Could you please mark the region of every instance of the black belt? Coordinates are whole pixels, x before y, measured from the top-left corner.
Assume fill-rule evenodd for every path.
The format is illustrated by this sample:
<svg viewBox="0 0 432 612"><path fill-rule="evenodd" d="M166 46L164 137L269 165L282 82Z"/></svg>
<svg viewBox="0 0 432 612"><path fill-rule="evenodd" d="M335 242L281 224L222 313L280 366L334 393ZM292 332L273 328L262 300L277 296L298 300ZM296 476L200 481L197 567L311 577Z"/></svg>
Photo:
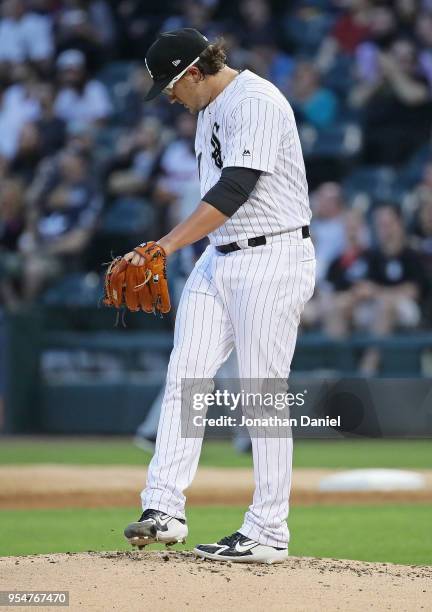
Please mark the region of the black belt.
<svg viewBox="0 0 432 612"><path fill-rule="evenodd" d="M241 250L241 247L235 242L224 245L216 246L216 250L222 254L226 254L235 251ZM265 236L256 237L248 239L248 246L252 247L264 245L268 242L267 241ZM305 239L310 237L310 233L309 226L304 226L301 228L302 234L302 238Z"/></svg>

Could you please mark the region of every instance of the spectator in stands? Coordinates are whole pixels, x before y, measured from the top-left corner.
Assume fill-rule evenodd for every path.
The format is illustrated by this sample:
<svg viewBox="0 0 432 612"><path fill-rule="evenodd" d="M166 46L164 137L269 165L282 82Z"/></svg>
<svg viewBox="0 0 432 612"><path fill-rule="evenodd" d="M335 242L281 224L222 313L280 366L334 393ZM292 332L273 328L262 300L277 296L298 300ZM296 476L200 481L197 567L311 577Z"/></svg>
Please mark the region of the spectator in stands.
<svg viewBox="0 0 432 612"><path fill-rule="evenodd" d="M174 15L171 14L162 24L161 31L168 31L187 27L194 28L210 38L212 37L211 31L212 25L212 16L215 8L215 3L211 2L203 2L199 0L182 0L181 4L182 8L181 12Z"/></svg>
<svg viewBox="0 0 432 612"><path fill-rule="evenodd" d="M129 126L133 126L137 124L143 116L149 112L149 103L145 103L144 99L151 86L151 78L145 66L139 65L131 73L126 84L126 90L124 98L124 111L121 118L122 124Z"/></svg>
<svg viewBox="0 0 432 612"><path fill-rule="evenodd" d="M425 198L429 200L429 197L432 193L432 159L425 163L421 171L420 178L420 182L416 186L412 193L414 197L414 204L418 207Z"/></svg>
<svg viewBox="0 0 432 612"><path fill-rule="evenodd" d="M325 332L332 337L339 338L345 337L351 330L356 307L361 303L362 297L357 291L358 283L367 277L368 269L367 250L369 243L368 231L362 213L351 209L344 214L344 221L346 245L341 255L332 261L327 272L325 288L320 295L320 301Z"/></svg>
<svg viewBox="0 0 432 612"><path fill-rule="evenodd" d="M151 186L150 180L155 164L163 143L161 125L157 119L151 118L145 118L137 128L132 129L129 133L119 140L115 157L110 163L111 171L108 177L108 186L109 194L114 196L131 195L147 195Z"/></svg>
<svg viewBox="0 0 432 612"><path fill-rule="evenodd" d="M420 304L428 289L428 285L421 259L417 253L409 247L402 218L397 208L391 205L386 205L378 208L374 215L374 223L377 239L377 248L371 250L368 256L368 271L366 279L356 284L357 295L367 306L363 312L363 323L367 330L377 336L382 337L389 335L397 328L416 328L421 320ZM380 360L380 351L376 348L370 348L365 352L360 365L361 372L372 375L378 371Z"/></svg>
<svg viewBox="0 0 432 612"><path fill-rule="evenodd" d="M127 57L142 57L143 51L150 47L154 34L159 30L163 17L172 14L172 7L168 11L166 4L158 0L147 0L144 2L141 0L121 0L114 4L116 12L120 42L120 48L123 54Z"/></svg>
<svg viewBox="0 0 432 612"><path fill-rule="evenodd" d="M96 143L96 137L97 133L95 130L89 129L86 123L81 123L77 123L69 124L67 127L66 140L66 148L80 154L86 159L89 166L89 169L92 173L94 170L96 176L100 178L101 174L100 166L94 154L97 146Z"/></svg>
<svg viewBox="0 0 432 612"><path fill-rule="evenodd" d="M288 96L291 102L300 122L306 122L311 124L317 128L327 128L331 126L335 120L338 108L338 102L334 93L328 89L321 86L319 73L311 62L302 61L297 64L294 74L292 86L292 90Z"/></svg>
<svg viewBox="0 0 432 612"><path fill-rule="evenodd" d="M5 157L0 154L0 181L5 180L9 172L8 163Z"/></svg>
<svg viewBox="0 0 432 612"><path fill-rule="evenodd" d="M420 8L420 0L395 0L394 5L394 10L399 34L406 36L411 36L414 29L416 18Z"/></svg>
<svg viewBox="0 0 432 612"><path fill-rule="evenodd" d="M57 156L46 161L34 181L28 196L34 214L30 221L30 236L26 236L24 247L26 252L25 293L27 299L33 300L48 281L52 280L66 270L70 271L80 266L80 256L90 239L101 207L101 198L96 190L88 159L75 151L65 150Z"/></svg>
<svg viewBox="0 0 432 612"><path fill-rule="evenodd" d="M237 32L241 45L247 49L256 45L272 44L277 30L277 25L271 12L269 4L263 0L242 0L239 5L240 19L239 26Z"/></svg>
<svg viewBox="0 0 432 612"><path fill-rule="evenodd" d="M55 93L53 85L48 82L43 82L38 85L36 92L36 96L39 102L40 108L40 115L36 122L36 126L39 136L42 156L50 156L62 148L65 142L66 134L66 122L60 117L56 116L54 107L55 99Z"/></svg>
<svg viewBox="0 0 432 612"><path fill-rule="evenodd" d="M39 211L29 233L38 244L50 243L38 231L47 222L50 194L59 180L59 152L65 148L83 155L96 178L105 170L106 140L99 130L113 114L106 87L92 77L94 67L106 64L119 47L122 57L141 60L129 77L129 91L124 97L123 113L112 132L126 125L132 134L120 138L114 159L109 160L107 185L113 196L135 194L151 197L159 213L159 226L169 226L196 203L197 175L190 116L183 118L165 101L143 104L143 98L149 88L149 76L142 61L143 53L158 30L192 24L211 33L218 30L225 32L236 66L253 68L286 90L302 120L319 129L332 125L339 108L335 92L321 87L315 66L325 72L335 59L342 59L341 75L349 72L350 58L355 58L359 82L351 97L364 119L366 139L365 158L368 163L396 164L403 161L420 147L430 133L431 115L429 104L432 88L432 0L398 0L390 4L365 0L290 3L289 9L260 0L244 0L239 4L182 0L174 13L168 3L157 0L123 0L115 4L109 0L70 0L54 4L49 0L7 0L1 4L0 37L0 180L21 179L22 184L31 183L24 199L29 202L29 211ZM339 185L326 183L311 197L316 209L312 229L319 259L318 278L324 291L328 265L351 245L349 228L347 246L344 235L347 221ZM416 195L420 203L414 231L417 246L424 255L427 210L426 193L432 183L426 172ZM284 14L312 27L306 35L278 37ZM58 92L46 71L53 56L53 46L57 49ZM315 34L330 31L316 58L313 54L323 37ZM328 180L327 166L323 163L320 181ZM331 75L327 82L345 96ZM330 44L330 52L323 64L323 50ZM413 43L416 39L419 47L418 57ZM26 249L31 241L20 239ZM42 187L42 197L34 198Z"/></svg>
<svg viewBox="0 0 432 612"><path fill-rule="evenodd" d="M113 9L110 5L111 3L106 0L90 0L87 5L89 21L98 36L99 40L105 51L108 51L114 49L117 39L117 35Z"/></svg>
<svg viewBox="0 0 432 612"><path fill-rule="evenodd" d="M298 58L311 58L315 57L323 41L329 33L335 20L335 13L344 10L337 7L331 7L337 10L329 10L329 4L325 1L309 1L291 2L280 3L281 15L277 12L273 11L273 17L277 27L282 27L282 36L281 40L276 39L278 45L290 51L294 51Z"/></svg>
<svg viewBox="0 0 432 612"><path fill-rule="evenodd" d="M1 216L0 229L0 241L1 249L13 252L18 250L18 241L24 229L24 190L22 182L18 179L12 178L2 181L0 188L0 212Z"/></svg>
<svg viewBox="0 0 432 612"><path fill-rule="evenodd" d="M293 78L295 66L295 61L291 56L283 52L274 42L263 45L256 45L251 49L255 57L259 58L265 67L261 72L263 77L269 80L282 90L289 90L291 79Z"/></svg>
<svg viewBox="0 0 432 612"><path fill-rule="evenodd" d="M177 110L164 98L145 102L144 99L151 86L152 81L147 70L144 65L138 64L131 72L125 86L125 91L123 99L123 109L119 118L122 125L131 126L135 126L140 122L142 118L149 117L157 118L165 125L171 127L177 115Z"/></svg>
<svg viewBox="0 0 432 612"><path fill-rule="evenodd" d="M97 30L90 20L90 13L86 10L74 7L70 8L66 7L61 13L59 18L57 38L57 55L69 49L75 49L81 51L85 58L87 67L91 73L100 68L103 63L112 56L112 40L110 36L106 36L106 32Z"/></svg>
<svg viewBox="0 0 432 612"><path fill-rule="evenodd" d="M19 280L22 276L22 267L19 252L19 242L25 226L24 203L24 191L22 183L17 179L9 179L2 181L0 187L0 302L10 307L14 306L19 301Z"/></svg>
<svg viewBox="0 0 432 612"><path fill-rule="evenodd" d="M52 20L50 16L31 11L23 0L4 0L0 7L1 12L0 29L0 70L3 64L7 66L24 63L27 59L37 64L40 69L46 72L49 66L53 53Z"/></svg>
<svg viewBox="0 0 432 612"><path fill-rule="evenodd" d="M389 52L377 52L377 79L369 83L365 81L356 87L351 96L351 104L363 109L364 119L364 159L367 164L397 164L407 160L428 138L432 123L432 107L428 81L419 70L416 49L409 39L398 39L391 46Z"/></svg>
<svg viewBox="0 0 432 612"><path fill-rule="evenodd" d="M27 123L22 127L20 134L16 154L10 165L10 171L14 176L18 176L26 185L32 181L37 165L42 160L42 150L40 136L39 132L35 123Z"/></svg>
<svg viewBox="0 0 432 612"><path fill-rule="evenodd" d="M424 11L419 13L417 17L415 33L420 47L419 58L419 62L422 70L428 80L430 89L432 90L432 12L428 12Z"/></svg>
<svg viewBox="0 0 432 612"><path fill-rule="evenodd" d="M37 95L37 91L38 83L36 73L28 65L22 64L14 67L11 73L11 78L12 84L6 88L0 101L0 156L4 156L7 160L11 160L16 156L21 131L24 125L29 122L37 120L40 115L40 105Z"/></svg>
<svg viewBox="0 0 432 612"><path fill-rule="evenodd" d="M199 192L198 171L194 148L195 118L188 113L182 113L177 117L176 127L178 136L168 144L160 157L158 165L155 169L155 187L153 193L153 197L158 207L159 213L159 231L162 235L174 225L191 213L199 199Z"/></svg>
<svg viewBox="0 0 432 612"><path fill-rule="evenodd" d="M333 65L338 54L345 54L349 56L353 56L357 48L363 41L367 39L370 32L371 12L371 4L369 0L353 0L338 18L329 34L324 40L317 55L316 62L321 72L327 72Z"/></svg>
<svg viewBox="0 0 432 612"><path fill-rule="evenodd" d="M379 54L387 52L397 36L397 24L395 14L390 7L382 5L371 6L369 21L369 35L366 40L358 45L355 55L355 68L356 76L359 82L359 87L354 88L351 94L351 105L356 108L361 108L363 104L363 98L368 95L369 90L367 86L372 87L380 79Z"/></svg>
<svg viewBox="0 0 432 612"><path fill-rule="evenodd" d="M81 51L74 49L70 49L61 53L57 59L57 65L59 81L59 90L55 102L55 109L56 115L62 118L69 124L73 122L85 123L89 126L102 124L108 119L112 112L112 108L108 92L103 84L99 80L89 78L86 71L85 58Z"/></svg>
<svg viewBox="0 0 432 612"><path fill-rule="evenodd" d="M426 270L430 288L432 288L432 189L425 188L418 193L419 201L419 206L414 225L412 240L412 244L419 254L422 260ZM432 176L432 163L430 166Z"/></svg>
<svg viewBox="0 0 432 612"><path fill-rule="evenodd" d="M394 10L389 6L379 3L371 3L369 19L369 34L366 41L360 44L357 48L357 52L361 52L362 48L369 46L376 51L387 51L397 36L397 20Z"/></svg>
<svg viewBox="0 0 432 612"><path fill-rule="evenodd" d="M326 277L328 268L331 262L342 253L345 246L345 230L343 213L345 206L342 190L339 184L329 182L321 185L312 196L313 219L311 230L315 247L317 259L317 284L319 285Z"/></svg>
<svg viewBox="0 0 432 612"><path fill-rule="evenodd" d="M38 117L35 121L26 123L22 126L18 140L17 150L13 159L10 164L10 170L12 174L17 175L27 184L32 181L38 164L44 157L52 155L64 145L66 135L65 122L54 114L54 90L52 85L44 82L35 84L34 97L39 106Z"/></svg>
<svg viewBox="0 0 432 612"><path fill-rule="evenodd" d="M426 272L427 278L428 288L423 307L426 322L429 328L432 326L432 162L429 166L430 189L426 187L418 193L419 201L419 207L416 218L411 243L419 255Z"/></svg>

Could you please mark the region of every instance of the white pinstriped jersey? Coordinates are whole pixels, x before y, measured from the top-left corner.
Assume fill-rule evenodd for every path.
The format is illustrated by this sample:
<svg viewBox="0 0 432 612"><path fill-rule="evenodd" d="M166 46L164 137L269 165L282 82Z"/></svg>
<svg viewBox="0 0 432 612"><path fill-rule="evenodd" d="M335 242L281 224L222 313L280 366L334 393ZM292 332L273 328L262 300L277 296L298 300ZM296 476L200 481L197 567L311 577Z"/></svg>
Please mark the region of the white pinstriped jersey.
<svg viewBox="0 0 432 612"><path fill-rule="evenodd" d="M223 168L237 166L261 170L262 174L249 198L227 222L209 235L210 243L219 245L263 235L276 234L309 225L311 214L308 197L308 188L302 151L292 108L281 92L271 83L246 69L238 75L208 106L199 113L195 143L200 177L201 198L219 179Z"/></svg>
<svg viewBox="0 0 432 612"><path fill-rule="evenodd" d="M197 468L203 439L203 428L200 435L192 433L189 426L195 422L191 391L185 391L183 382L194 380L201 391L213 388L209 383L235 348L237 357L239 379L243 389L251 380L264 382L272 378L286 381L289 376L301 314L314 289L316 264L313 242L298 229L309 224L310 214L303 158L292 109L281 93L270 83L246 70L236 77L215 100L199 114L195 150L199 161L201 197L217 182L224 166L242 166L261 170L262 174L249 198L230 219L210 235L211 242L195 265L184 288L176 314L174 344L168 369L154 456L148 468L147 485L141 495L143 509L150 508L179 519L185 519L185 491L191 484ZM279 436L267 434L263 425L264 435L252 435L251 440L254 465L255 493L239 531L246 537L264 546L287 549L289 538L287 522L291 482L292 438L283 433ZM215 246L262 235L274 235L264 245L248 246L223 254Z"/></svg>

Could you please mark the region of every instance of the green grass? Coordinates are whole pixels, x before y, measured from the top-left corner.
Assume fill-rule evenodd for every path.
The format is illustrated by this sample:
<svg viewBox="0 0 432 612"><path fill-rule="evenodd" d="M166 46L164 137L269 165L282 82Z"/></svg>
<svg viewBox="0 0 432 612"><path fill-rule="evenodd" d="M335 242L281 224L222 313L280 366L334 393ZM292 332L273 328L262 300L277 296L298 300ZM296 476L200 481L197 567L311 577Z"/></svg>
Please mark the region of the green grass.
<svg viewBox="0 0 432 612"><path fill-rule="evenodd" d="M411 468L432 468L432 440L299 440L295 442L294 459L295 467L351 468L370 467ZM130 465L146 465L152 456L136 448L129 439L120 438L46 438L0 438L0 464L21 464L44 463L73 464ZM204 444L200 464L204 466L231 467L248 467L252 465L251 455L237 454L230 442L209 441Z"/></svg>
<svg viewBox="0 0 432 612"><path fill-rule="evenodd" d="M134 446L131 439L109 437L105 438L45 438L0 438L0 464L23 464L46 463L89 465L147 465L151 458L151 454L143 451ZM252 460L249 454L237 454L229 442L209 442L204 445L201 457L201 465L228 467L247 467L252 465Z"/></svg>
<svg viewBox="0 0 432 612"><path fill-rule="evenodd" d="M359 560L432 565L432 532L430 528L432 505L420 505L401 504L397 505L361 506L320 506L292 508L289 521L291 532L290 554L295 555L355 559ZM122 529L127 523L136 518L137 508L107 508L98 509L32 510L31 512L6 510L0 511L0 555L13 555L94 550L128 550L129 546L123 538ZM211 542L237 529L241 523L244 507L190 507L188 514L190 532L186 548L191 549L196 543Z"/></svg>
<svg viewBox="0 0 432 612"><path fill-rule="evenodd" d="M294 466L299 467L346 468L368 468L379 467L383 468L432 469L432 440L426 439L419 440L340 440L336 441L326 440L299 440L294 446Z"/></svg>

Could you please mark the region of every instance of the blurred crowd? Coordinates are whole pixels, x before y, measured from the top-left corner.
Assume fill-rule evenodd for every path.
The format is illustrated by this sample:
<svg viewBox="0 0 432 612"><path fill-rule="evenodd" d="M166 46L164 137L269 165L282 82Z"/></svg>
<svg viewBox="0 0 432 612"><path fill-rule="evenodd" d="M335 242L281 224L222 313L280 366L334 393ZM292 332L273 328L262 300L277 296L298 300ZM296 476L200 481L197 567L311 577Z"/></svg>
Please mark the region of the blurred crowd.
<svg viewBox="0 0 432 612"><path fill-rule="evenodd" d="M99 274L112 249L127 250L138 240L157 238L189 213L199 200L198 176L193 147L196 118L160 99L144 105L143 96L151 84L142 59L158 31L194 26L210 38L225 36L230 66L252 70L275 83L286 95L296 113L306 162L314 218L312 230L319 263L317 292L305 315L305 325L339 338L358 330L385 336L397 328L432 327L430 292L432 273L432 0L371 1L367 0L240 0L237 4L226 0L3 0L0 4L0 300L8 308L44 298L45 291L69 275ZM202 245L198 245L177 262L176 274L186 274ZM377 354L365 354L364 370L376 368Z"/></svg>

